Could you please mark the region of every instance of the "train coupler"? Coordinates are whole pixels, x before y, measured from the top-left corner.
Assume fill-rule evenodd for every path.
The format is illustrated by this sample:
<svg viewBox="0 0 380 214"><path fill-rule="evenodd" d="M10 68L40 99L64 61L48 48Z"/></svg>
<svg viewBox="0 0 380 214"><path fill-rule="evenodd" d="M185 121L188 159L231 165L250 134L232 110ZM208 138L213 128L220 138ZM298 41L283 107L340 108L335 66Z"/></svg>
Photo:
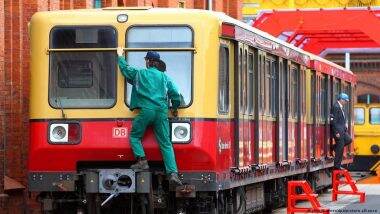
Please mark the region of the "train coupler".
<svg viewBox="0 0 380 214"><path fill-rule="evenodd" d="M196 194L195 185L184 185L180 186L177 186L175 191L176 193L176 197L178 198L182 197L187 198L195 198L196 196Z"/></svg>

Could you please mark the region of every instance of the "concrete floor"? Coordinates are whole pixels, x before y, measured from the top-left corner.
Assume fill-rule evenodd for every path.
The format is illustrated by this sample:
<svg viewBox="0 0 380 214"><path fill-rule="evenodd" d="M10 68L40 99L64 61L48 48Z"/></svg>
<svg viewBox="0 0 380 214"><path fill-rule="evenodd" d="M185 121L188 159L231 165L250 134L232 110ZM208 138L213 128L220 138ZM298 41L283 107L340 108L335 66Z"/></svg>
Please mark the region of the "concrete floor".
<svg viewBox="0 0 380 214"><path fill-rule="evenodd" d="M324 207L330 208L330 213L333 214L380 214L380 182L377 184L366 184L366 182L361 182L367 179L362 179L357 185L359 191L364 191L366 194L366 199L365 203L359 203L359 196L353 195L338 195L338 200L332 203L331 188L327 193L319 194L318 198L320 203ZM275 211L274 210L274 214L281 214L286 213L286 208L282 208ZM302 202L297 204L297 206L302 207L310 207L310 204L307 202ZM350 190L350 187L348 185L340 187L340 189L345 190ZM380 178L376 178L370 177L369 179L380 179Z"/></svg>

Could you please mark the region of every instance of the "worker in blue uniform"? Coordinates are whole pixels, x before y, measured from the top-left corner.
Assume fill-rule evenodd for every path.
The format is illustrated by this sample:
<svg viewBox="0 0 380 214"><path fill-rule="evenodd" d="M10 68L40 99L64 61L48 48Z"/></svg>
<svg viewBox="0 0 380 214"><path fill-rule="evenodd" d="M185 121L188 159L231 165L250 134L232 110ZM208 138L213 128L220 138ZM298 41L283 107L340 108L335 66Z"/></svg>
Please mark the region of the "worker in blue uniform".
<svg viewBox="0 0 380 214"><path fill-rule="evenodd" d="M163 72L158 70L160 59L160 55L154 51L148 51L145 58L146 64L146 68L142 69L134 67L129 65L123 56L123 50L120 46L117 51L118 55L118 62L120 70L129 83L133 84L131 95L130 110L141 109L136 118L134 118L129 138L132 149L137 162L131 166L132 169L139 170L149 170L148 164L141 141L147 127L151 125L153 126L154 133L159 144L168 178L170 183L176 185L183 185L178 177L178 172L173 147L169 136L168 105L168 98L172 104L173 115L177 117L177 109L180 104L180 95L173 81Z"/></svg>

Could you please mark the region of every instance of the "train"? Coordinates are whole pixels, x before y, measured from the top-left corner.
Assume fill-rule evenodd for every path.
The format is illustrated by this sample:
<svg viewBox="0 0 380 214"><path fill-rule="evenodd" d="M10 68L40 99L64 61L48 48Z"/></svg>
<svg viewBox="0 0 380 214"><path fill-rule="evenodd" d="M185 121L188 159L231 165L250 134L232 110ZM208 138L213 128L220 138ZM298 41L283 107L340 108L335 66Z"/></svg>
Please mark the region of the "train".
<svg viewBox="0 0 380 214"><path fill-rule="evenodd" d="M380 160L380 134L377 129L380 124L380 104L377 96L372 94L364 94L358 96L358 103L354 105L354 121L355 149L354 147L355 154L354 158L353 163L348 166L351 171L374 172L379 170Z"/></svg>
<svg viewBox="0 0 380 214"><path fill-rule="evenodd" d="M330 108L342 91L351 97L355 96L356 78L351 71L305 51L219 12L190 9L141 7L137 8L110 8L39 12L32 16L29 27L31 55L30 102L30 135L28 165L28 189L41 204L41 211L48 213L241 213L267 212L286 204L286 186L288 180L304 179L309 181L314 190L322 190L331 184L330 172L333 166L332 141L330 136L329 115ZM118 69L116 47L124 47L128 63L135 66L145 67L143 58L148 50L157 51L167 66L167 74L177 85L182 97L181 106L176 117L169 115L171 140L174 148L180 178L184 185L177 187L169 185L166 178L161 155L152 130L148 129L143 139L143 144L150 167L150 171L135 171L128 168L135 161L128 139L129 131L136 111L129 111L131 87ZM349 133L353 131L353 103L351 100L346 107ZM343 164L353 163L353 146L347 146L344 153Z"/></svg>

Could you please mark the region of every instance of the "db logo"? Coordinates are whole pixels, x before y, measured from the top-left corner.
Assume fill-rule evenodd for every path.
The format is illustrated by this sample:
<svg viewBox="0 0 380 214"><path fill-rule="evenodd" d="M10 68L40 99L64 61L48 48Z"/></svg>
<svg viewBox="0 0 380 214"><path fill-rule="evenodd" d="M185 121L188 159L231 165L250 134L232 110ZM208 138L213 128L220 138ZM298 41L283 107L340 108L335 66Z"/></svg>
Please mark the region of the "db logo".
<svg viewBox="0 0 380 214"><path fill-rule="evenodd" d="M112 137L115 138L127 138L128 134L128 129L125 127L114 127L112 133Z"/></svg>

